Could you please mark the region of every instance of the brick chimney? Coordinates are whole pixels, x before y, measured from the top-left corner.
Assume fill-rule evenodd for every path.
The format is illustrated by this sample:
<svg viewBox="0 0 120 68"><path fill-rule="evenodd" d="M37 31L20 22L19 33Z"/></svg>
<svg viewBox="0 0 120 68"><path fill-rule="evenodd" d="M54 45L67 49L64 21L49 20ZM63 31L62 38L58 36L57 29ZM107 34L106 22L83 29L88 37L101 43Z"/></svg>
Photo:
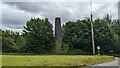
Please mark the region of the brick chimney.
<svg viewBox="0 0 120 68"><path fill-rule="evenodd" d="M56 49L57 53L61 53L62 41L62 35L61 22L61 18L60 17L56 17L55 20L55 37L56 45L57 49L56 47L57 51Z"/></svg>

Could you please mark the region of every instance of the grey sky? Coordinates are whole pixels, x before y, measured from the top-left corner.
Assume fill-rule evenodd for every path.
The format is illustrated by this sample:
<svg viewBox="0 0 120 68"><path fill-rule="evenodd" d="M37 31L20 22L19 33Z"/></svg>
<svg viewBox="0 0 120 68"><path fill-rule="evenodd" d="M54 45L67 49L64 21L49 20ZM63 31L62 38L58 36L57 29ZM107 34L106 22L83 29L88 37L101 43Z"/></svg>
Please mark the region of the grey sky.
<svg viewBox="0 0 120 68"><path fill-rule="evenodd" d="M14 31L18 31L21 32L21 29L22 31L24 24L25 26L26 21L30 20L31 16L32 17L46 18L45 17L49 18L49 19L54 26L54 18L58 16L62 18L62 24L70 20L74 21L78 19L84 19L84 17L89 17L90 13L90 9L89 2L4 2L4 4L3 2L1 6L0 4L0 7L2 7L2 29L10 29ZM117 19L118 13L117 0L116 1L114 0L114 2L93 2L93 7L92 5L93 13L93 17L96 18L102 18L105 14L109 14L113 16L113 18ZM108 0L103 0L106 1Z"/></svg>

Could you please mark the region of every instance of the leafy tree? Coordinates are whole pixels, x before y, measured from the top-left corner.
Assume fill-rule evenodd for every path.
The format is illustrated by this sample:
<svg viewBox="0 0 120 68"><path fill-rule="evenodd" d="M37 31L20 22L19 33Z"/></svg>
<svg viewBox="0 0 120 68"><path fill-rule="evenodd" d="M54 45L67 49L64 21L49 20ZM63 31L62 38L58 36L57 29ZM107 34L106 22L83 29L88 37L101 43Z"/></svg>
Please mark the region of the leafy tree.
<svg viewBox="0 0 120 68"><path fill-rule="evenodd" d="M32 53L43 54L47 53L51 53L53 51L55 42L54 41L53 32L52 28L53 28L51 23L49 22L47 18L43 19L35 18L31 18L31 19L29 22L28 20L25 27L24 25L24 30L23 30L25 38L26 38L26 43L25 50L26 48L25 52Z"/></svg>
<svg viewBox="0 0 120 68"><path fill-rule="evenodd" d="M104 17L104 19L107 23L106 24L110 26L113 24L112 21L112 16L108 14Z"/></svg>
<svg viewBox="0 0 120 68"><path fill-rule="evenodd" d="M70 45L70 47L69 45L70 50L78 49L82 49L83 51L87 51L91 52L92 48L91 50L91 36L90 38L91 34L91 29L89 20L85 20L87 19L83 20L80 20L82 21L78 20L75 22L69 22L71 21L67 22L64 26L63 24L63 33L64 31L63 39L64 43L66 43Z"/></svg>
<svg viewBox="0 0 120 68"><path fill-rule="evenodd" d="M2 41L2 52L5 53L14 53L23 52L21 51L22 47L23 46L25 41L24 42L24 37L18 34L20 33L16 32L15 32L8 30L5 31L1 30L0 33L1 31L1 35L0 35L2 38L1 37ZM21 47L21 48L20 49L20 47Z"/></svg>
<svg viewBox="0 0 120 68"><path fill-rule="evenodd" d="M70 45L69 47L71 51L72 49L74 52L77 48L77 52L79 48L81 50L84 52L87 51L87 52L92 53L92 49L91 34L91 28L89 19L85 19L83 20L79 20L75 22L69 22L71 21L67 22L64 26L63 24L63 33L64 31L63 39L64 43L66 43ZM107 17L106 17L102 19L95 19L95 21L93 21L94 29L95 46L96 49L97 46L101 46L101 53L104 54L109 54L111 49L112 51L113 49L114 53L118 53L120 51L118 47L120 47L118 44L118 40L117 40L119 35L115 32L119 32L120 31L116 31L113 27L112 28L113 24L115 25L112 20L113 19L109 18L108 14ZM117 27L119 25L115 26ZM119 28L117 28L115 28L117 29Z"/></svg>
<svg viewBox="0 0 120 68"><path fill-rule="evenodd" d="M113 23L112 26L111 26L113 29L111 29L114 30L115 33L114 33L114 39L115 39L115 41L117 41L116 45L117 45L117 49L116 49L118 53L120 53L120 42L119 42L120 41L120 20L118 19L117 20L113 20ZM117 49L118 49L118 50Z"/></svg>
<svg viewBox="0 0 120 68"><path fill-rule="evenodd" d="M101 50L103 54L109 53L109 51L114 50L114 52L116 47L114 46L116 46L114 38L113 34L114 36L114 31L112 29L107 23L108 22L103 19L96 19L94 23L94 29L95 43L96 46L101 46Z"/></svg>
<svg viewBox="0 0 120 68"><path fill-rule="evenodd" d="M0 43L1 41L0 45L2 45L2 51L4 53L28 53L45 54L56 53L59 48L61 47L57 46L57 42L56 44L55 41L53 34L53 27L51 23L49 22L47 18L43 19L35 18L31 18L31 20L27 21L26 26L24 26L24 28L23 33L15 32L8 30L1 30L0 28ZM92 54L92 50L91 33L91 24L89 18L87 18L83 20L71 21L66 22L62 27L63 33L63 38L62 53L65 54ZM110 50L111 50L115 51L112 53L120 54L120 41L119 43L120 37L120 20L116 19L112 20L112 18L110 15L106 15L103 19L99 19L99 18L94 20L93 23L94 29L95 47L96 48L97 46L101 46L101 53L104 54L110 54ZM58 48L55 48L56 47ZM97 54L97 51L96 52Z"/></svg>

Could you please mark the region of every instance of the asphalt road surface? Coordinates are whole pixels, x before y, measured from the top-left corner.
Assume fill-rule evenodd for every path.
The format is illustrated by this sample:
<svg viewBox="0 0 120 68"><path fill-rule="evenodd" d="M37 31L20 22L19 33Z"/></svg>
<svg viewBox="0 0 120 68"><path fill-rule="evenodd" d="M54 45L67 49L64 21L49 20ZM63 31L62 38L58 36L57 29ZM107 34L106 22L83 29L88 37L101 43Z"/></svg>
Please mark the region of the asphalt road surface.
<svg viewBox="0 0 120 68"><path fill-rule="evenodd" d="M120 58L116 58L116 60L111 62L99 64L88 67L82 67L85 68L120 68Z"/></svg>
<svg viewBox="0 0 120 68"><path fill-rule="evenodd" d="M112 62L105 63L94 65L95 66L118 66L118 60L120 59L116 58L116 60Z"/></svg>

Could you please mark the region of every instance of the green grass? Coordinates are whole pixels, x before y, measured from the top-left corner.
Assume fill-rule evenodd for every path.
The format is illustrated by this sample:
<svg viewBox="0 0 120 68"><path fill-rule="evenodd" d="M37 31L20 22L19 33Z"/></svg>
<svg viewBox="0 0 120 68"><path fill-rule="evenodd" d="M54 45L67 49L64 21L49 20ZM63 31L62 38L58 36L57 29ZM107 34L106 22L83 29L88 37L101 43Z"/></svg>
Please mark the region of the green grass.
<svg viewBox="0 0 120 68"><path fill-rule="evenodd" d="M2 63L3 65L1 66L87 66L96 64L105 62L109 62L114 60L114 57L110 56L99 56L101 57L97 56L90 56L76 55L3 55L2 58Z"/></svg>
<svg viewBox="0 0 120 68"><path fill-rule="evenodd" d="M0 55L0 68L2 65L2 55Z"/></svg>

